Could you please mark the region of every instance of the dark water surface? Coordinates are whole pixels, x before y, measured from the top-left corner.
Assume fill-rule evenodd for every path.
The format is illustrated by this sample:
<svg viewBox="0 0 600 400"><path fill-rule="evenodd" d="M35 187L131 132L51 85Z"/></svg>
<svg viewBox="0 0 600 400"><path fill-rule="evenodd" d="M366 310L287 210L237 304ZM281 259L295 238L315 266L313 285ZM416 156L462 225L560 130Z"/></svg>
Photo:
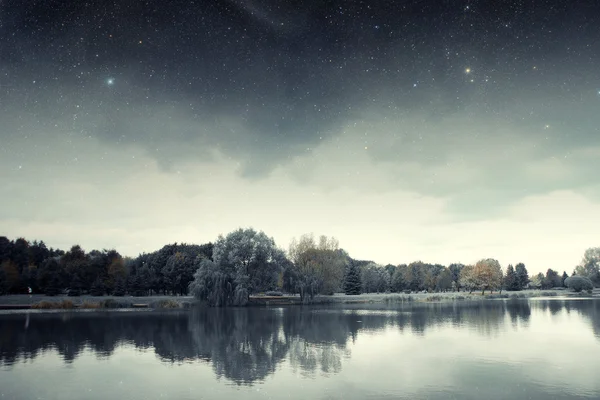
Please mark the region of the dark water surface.
<svg viewBox="0 0 600 400"><path fill-rule="evenodd" d="M600 300L533 299L403 306L367 305L355 306L225 309L209 309L180 312L93 312L0 314L0 399L382 399L600 399Z"/></svg>

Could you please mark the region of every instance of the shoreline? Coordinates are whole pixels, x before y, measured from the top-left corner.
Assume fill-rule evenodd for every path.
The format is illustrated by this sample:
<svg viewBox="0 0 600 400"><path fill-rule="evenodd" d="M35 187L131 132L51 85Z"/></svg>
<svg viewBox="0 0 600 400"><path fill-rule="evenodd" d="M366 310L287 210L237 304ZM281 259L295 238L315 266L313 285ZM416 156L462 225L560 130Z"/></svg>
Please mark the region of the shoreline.
<svg viewBox="0 0 600 400"><path fill-rule="evenodd" d="M247 307L263 307L303 305L358 304L384 303L388 304L415 303L431 303L465 301L474 301L508 299L527 299L556 297L572 299L589 299L600 298L600 289L595 289L592 294L571 292L567 290L527 290L514 292L490 293L483 295L478 292L469 293L464 292L420 293L405 294L401 293L362 294L356 295L335 294L330 296L317 296L307 303L302 303L298 295L272 296L252 296ZM201 304L191 296L153 296L141 297L125 296L121 297L113 296L86 296L70 297L65 295L49 297L44 295L5 295L0 297L0 311L55 310L90 310L105 311L113 309L126 310L149 310L188 309Z"/></svg>

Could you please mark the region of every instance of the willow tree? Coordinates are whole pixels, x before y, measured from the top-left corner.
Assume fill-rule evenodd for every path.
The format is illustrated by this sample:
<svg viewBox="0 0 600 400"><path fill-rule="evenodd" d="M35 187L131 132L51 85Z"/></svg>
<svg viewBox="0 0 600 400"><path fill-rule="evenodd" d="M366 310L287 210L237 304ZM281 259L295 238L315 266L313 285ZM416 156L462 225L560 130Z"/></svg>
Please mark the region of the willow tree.
<svg viewBox="0 0 600 400"><path fill-rule="evenodd" d="M203 258L197 260L198 268L189 287L191 292L198 298L205 301L214 306L239 305L244 305L248 302L250 294L276 288L280 270L285 257L283 251L276 247L274 240L262 232L250 229L239 229L230 233L224 238L221 234L213 247L213 261Z"/></svg>

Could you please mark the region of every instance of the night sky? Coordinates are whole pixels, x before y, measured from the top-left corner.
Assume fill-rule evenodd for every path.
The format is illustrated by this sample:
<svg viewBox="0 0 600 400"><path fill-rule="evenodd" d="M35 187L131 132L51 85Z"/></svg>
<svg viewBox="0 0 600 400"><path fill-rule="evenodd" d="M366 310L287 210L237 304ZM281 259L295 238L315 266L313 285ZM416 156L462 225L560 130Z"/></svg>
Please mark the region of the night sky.
<svg viewBox="0 0 600 400"><path fill-rule="evenodd" d="M252 226L272 237L284 249L292 237L307 233L334 235L352 257L396 264L414 261L471 263L481 258L494 257L504 265L524 261L531 273L553 268L570 273L587 249L600 243L600 1L422 1L278 1L274 0L116 1L2 0L0 10L0 235L42 239L52 247L114 248L130 257L172 242L204 243L240 227Z"/></svg>

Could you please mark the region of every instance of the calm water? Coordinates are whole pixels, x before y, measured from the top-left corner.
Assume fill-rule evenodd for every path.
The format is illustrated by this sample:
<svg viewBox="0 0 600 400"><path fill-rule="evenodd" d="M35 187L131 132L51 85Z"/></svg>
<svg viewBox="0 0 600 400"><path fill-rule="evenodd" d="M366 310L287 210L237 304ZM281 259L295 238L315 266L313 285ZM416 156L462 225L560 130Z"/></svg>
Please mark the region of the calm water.
<svg viewBox="0 0 600 400"><path fill-rule="evenodd" d="M600 399L600 300L539 300L493 301L471 304L423 304L410 307L375 305L331 308L213 309L188 312L37 313L0 315L0 399L364 399Z"/></svg>

